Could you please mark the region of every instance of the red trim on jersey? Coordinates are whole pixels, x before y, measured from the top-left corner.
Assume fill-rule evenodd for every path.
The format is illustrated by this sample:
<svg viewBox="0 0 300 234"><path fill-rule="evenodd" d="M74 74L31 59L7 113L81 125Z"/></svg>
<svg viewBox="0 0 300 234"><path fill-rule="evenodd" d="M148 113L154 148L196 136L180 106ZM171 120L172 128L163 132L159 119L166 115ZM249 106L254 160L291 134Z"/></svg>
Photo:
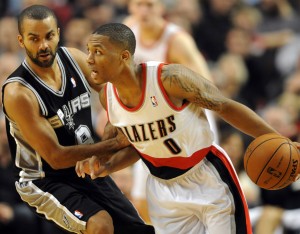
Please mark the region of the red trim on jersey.
<svg viewBox="0 0 300 234"><path fill-rule="evenodd" d="M163 63L161 63L158 67L157 75L158 83L159 86L165 100L172 109L176 111L180 111L184 109L189 103L189 102L184 103L181 107L179 107L175 106L168 96L168 95L165 90L161 79L161 75L162 67L167 64Z"/></svg>
<svg viewBox="0 0 300 234"><path fill-rule="evenodd" d="M227 157L219 150L214 146L213 147L212 145L211 150L215 156L216 156L221 160L228 170L233 180L237 187L241 198L244 206L245 215L246 219L247 230L247 234L252 234L252 228L251 224L248 210L248 206L243 192L241 187L236 173L232 165L229 161Z"/></svg>
<svg viewBox="0 0 300 234"><path fill-rule="evenodd" d="M145 97L146 87L147 78L146 80L146 64L144 63L141 64L142 68L142 79L143 83L142 88L142 96L137 106L130 108L124 105L120 99L116 89L114 85L113 87L113 91L115 96L121 107L125 109L126 111L131 112L137 111L142 105L144 101Z"/></svg>
<svg viewBox="0 0 300 234"><path fill-rule="evenodd" d="M169 158L155 158L140 152L140 155L146 160L150 162L153 166L157 167L166 166L180 169L184 170L192 167L199 163L207 154L210 151L211 147L209 147L200 150L196 152L189 157L182 157L178 156Z"/></svg>
<svg viewBox="0 0 300 234"><path fill-rule="evenodd" d="M108 98L107 93L108 86L107 88L107 82L104 87L105 96L106 98L106 113L108 121L109 123L110 121L108 108L109 108Z"/></svg>

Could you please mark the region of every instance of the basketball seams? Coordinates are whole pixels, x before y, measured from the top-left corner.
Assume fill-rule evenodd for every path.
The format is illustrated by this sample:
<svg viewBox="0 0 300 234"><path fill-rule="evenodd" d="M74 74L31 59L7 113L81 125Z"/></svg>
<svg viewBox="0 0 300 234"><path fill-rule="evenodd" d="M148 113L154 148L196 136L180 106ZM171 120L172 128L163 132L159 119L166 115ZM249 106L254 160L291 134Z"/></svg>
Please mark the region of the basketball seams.
<svg viewBox="0 0 300 234"><path fill-rule="evenodd" d="M272 137L274 138L269 138L255 146L255 147L249 155L247 155L248 157L246 159L245 168L247 172L248 166L248 162L253 153L258 147L267 142L275 139L286 139L283 137ZM252 143L247 147L250 148L252 147L250 146L254 143ZM263 136L265 136L264 134Z"/></svg>
<svg viewBox="0 0 300 234"><path fill-rule="evenodd" d="M272 161L273 158L282 146L283 145L288 144L288 142L284 142L286 143L281 143L276 149L272 155L266 163L264 167L262 169L255 183L257 183L260 178L262 174L269 165L270 161ZM264 143L263 141L262 145ZM284 176L286 173L285 171L285 173Z"/></svg>
<svg viewBox="0 0 300 234"><path fill-rule="evenodd" d="M300 153L298 149L292 142L289 138L279 135L275 133L271 133L262 135L254 139L247 148L244 155L244 166L245 170L249 177L254 183L260 187L265 189L272 190L281 189L287 186L293 182L293 178L300 172L299 159L300 161Z"/></svg>
<svg viewBox="0 0 300 234"><path fill-rule="evenodd" d="M299 155L299 149L290 141L289 143L292 147L293 148L298 152Z"/></svg>
<svg viewBox="0 0 300 234"><path fill-rule="evenodd" d="M277 187L276 186L282 182L285 177L287 173L290 168L291 164L292 153L291 149L291 145L287 140L287 142L282 144L280 147L283 145L284 145L288 144L289 146L289 162L287 167L286 168L285 172L283 174L282 178L274 185L266 189L274 189L275 186L277 189L282 187L282 185Z"/></svg>
<svg viewBox="0 0 300 234"><path fill-rule="evenodd" d="M274 189L274 187L280 183L283 179L287 173L287 172L289 169L291 165L292 153L291 143L289 142L286 143L289 145L290 152L289 155L290 157L289 164L286 170L284 175L279 182L275 185L269 188L270 189ZM282 188L283 185L279 186L275 188L278 189Z"/></svg>

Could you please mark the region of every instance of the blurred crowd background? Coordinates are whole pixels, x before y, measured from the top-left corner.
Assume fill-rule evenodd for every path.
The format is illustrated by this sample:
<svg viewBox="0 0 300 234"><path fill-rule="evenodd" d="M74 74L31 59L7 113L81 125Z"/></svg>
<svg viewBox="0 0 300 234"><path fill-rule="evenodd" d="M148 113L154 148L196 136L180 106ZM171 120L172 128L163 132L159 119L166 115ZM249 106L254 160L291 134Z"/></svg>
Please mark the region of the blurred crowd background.
<svg viewBox="0 0 300 234"><path fill-rule="evenodd" d="M200 51L206 60L214 82L223 94L248 106L260 115L283 135L295 141L300 141L300 9L300 0L161 0L166 6L164 14L165 19L178 25L191 35ZM18 33L16 15L27 6L34 4L43 4L54 10L58 17L61 30L61 38L60 45L68 47L75 47L86 52L86 39L93 30L102 24L113 22L122 22L129 15L128 8L128 0L0 0L0 85L6 78L24 59L24 53L19 46L17 40ZM248 179L243 170L243 154L251 139L216 117L219 144L227 151L239 175L249 206L254 231L258 234L300 234L300 185L298 181L285 189L278 191L268 191L258 188ZM1 108L0 113L0 234L16 233L47 234L44 224L40 224L40 220L28 213L27 208L19 199L14 188L14 179L12 171L13 163L10 158L10 154L6 140L4 116ZM134 173L132 168L128 168L113 175L115 180L127 196L135 203L143 218L148 222L147 211L144 205L139 204L132 195ZM100 139L106 119L104 114L95 97L94 114L94 123L95 129ZM38 230L25 231L28 225L37 225Z"/></svg>

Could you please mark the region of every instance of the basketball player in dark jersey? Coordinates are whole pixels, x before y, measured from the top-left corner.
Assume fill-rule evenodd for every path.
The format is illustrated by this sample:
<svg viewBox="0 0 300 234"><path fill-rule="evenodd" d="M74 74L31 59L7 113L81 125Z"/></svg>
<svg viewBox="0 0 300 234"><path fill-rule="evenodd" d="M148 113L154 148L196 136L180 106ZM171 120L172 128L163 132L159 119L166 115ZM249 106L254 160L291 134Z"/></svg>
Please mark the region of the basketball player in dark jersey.
<svg viewBox="0 0 300 234"><path fill-rule="evenodd" d="M24 61L8 78L3 86L3 108L7 122L7 131L12 155L15 161L18 177L16 183L16 188L22 199L40 215L52 221L65 231L75 233L129 233L154 233L153 227L145 224L129 201L117 187L110 177L93 180L89 177L82 179L76 176L74 167L77 161L96 155L107 157L115 151L121 149L121 155L132 152L126 140L116 133L114 137L99 143L95 142L91 119L91 90L88 79L91 74L85 60L87 55L77 50L58 47L60 30L57 26L57 19L53 12L45 6L33 5L23 10L18 19L19 34L18 39L20 46L26 50L26 57ZM108 131L105 136L112 135Z"/></svg>

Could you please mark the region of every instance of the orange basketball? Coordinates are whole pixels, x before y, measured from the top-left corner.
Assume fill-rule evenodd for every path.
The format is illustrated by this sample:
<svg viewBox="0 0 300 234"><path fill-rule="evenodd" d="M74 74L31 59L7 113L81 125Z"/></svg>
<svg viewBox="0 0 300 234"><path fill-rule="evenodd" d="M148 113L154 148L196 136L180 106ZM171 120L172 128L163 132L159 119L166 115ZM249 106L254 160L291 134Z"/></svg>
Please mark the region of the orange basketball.
<svg viewBox="0 0 300 234"><path fill-rule="evenodd" d="M295 178L300 172L300 167L299 162L300 156L299 151L295 145L287 138L277 134L272 133L260 136L254 139L249 145L246 150L244 157L244 167L246 172L251 180L257 185L262 188L270 190L274 190L281 189L287 186L293 182Z"/></svg>

